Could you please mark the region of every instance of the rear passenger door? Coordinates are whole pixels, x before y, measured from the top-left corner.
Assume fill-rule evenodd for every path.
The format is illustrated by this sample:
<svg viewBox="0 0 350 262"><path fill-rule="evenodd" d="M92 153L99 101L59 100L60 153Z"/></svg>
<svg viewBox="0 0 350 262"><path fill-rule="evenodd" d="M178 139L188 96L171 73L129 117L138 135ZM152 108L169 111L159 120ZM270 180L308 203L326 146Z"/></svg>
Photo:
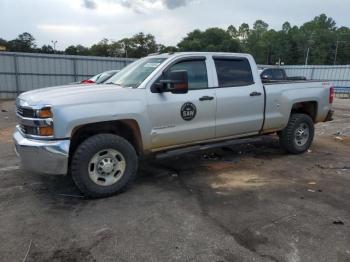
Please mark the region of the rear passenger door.
<svg viewBox="0 0 350 262"><path fill-rule="evenodd" d="M262 85L258 79L254 79L249 61L247 57L214 56L213 61L215 65L217 80L216 96L217 100L216 121L216 137L219 138L242 135L245 134L257 134L261 129L263 122L264 100L264 93ZM259 77L256 73L255 78Z"/></svg>

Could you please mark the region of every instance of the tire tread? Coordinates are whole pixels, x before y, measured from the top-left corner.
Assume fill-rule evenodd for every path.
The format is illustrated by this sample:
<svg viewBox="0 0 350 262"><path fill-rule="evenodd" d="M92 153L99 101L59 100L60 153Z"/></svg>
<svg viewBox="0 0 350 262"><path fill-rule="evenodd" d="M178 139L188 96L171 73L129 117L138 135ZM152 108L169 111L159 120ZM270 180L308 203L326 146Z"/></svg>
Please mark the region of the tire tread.
<svg viewBox="0 0 350 262"><path fill-rule="evenodd" d="M92 198L98 198L111 196L115 194L120 193L128 188L135 178L136 177L137 165L138 161L136 152L132 145L125 139L119 136L111 134L99 134L88 138L81 143L76 150L73 155L71 163L71 170L72 178L74 182L80 191L85 195ZM93 151L97 148L102 144L110 144L112 143L118 144L130 151L130 155L129 157L133 163L126 163L131 166L131 168L129 176L126 182L117 189L111 187L109 188L105 188L103 192L99 192L91 190L86 183L84 183L81 172L79 163L86 157L86 153Z"/></svg>
<svg viewBox="0 0 350 262"><path fill-rule="evenodd" d="M291 114L287 127L281 131L280 135L280 143L283 148L288 152L294 154L299 154L304 152L311 146L314 135L314 130L313 121L309 115L298 113L294 113L296 114ZM297 126L301 121L307 121L310 127L309 133L310 131L310 138L308 142L307 141L308 144L305 149L301 150L296 147L294 143L294 135L295 129Z"/></svg>

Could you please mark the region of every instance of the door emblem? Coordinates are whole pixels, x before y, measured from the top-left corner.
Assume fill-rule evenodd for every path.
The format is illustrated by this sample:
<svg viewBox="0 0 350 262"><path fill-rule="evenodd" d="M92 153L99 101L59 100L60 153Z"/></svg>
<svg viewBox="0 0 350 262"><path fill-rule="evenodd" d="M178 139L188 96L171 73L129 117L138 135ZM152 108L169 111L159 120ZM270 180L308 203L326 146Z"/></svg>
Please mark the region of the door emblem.
<svg viewBox="0 0 350 262"><path fill-rule="evenodd" d="M196 107L193 103L189 102L186 102L181 108L181 117L186 121L191 121L196 115Z"/></svg>

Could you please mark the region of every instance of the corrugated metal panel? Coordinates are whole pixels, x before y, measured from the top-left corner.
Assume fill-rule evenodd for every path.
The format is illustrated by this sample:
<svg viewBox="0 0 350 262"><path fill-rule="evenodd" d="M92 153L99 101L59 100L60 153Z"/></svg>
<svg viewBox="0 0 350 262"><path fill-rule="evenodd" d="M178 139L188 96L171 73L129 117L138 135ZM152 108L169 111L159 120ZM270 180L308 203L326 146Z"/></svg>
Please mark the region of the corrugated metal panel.
<svg viewBox="0 0 350 262"><path fill-rule="evenodd" d="M310 80L323 80L328 81L333 83L335 87L340 88L350 88L350 65L339 65L335 66L323 65L311 65L307 66L281 66L285 69L288 76L304 76Z"/></svg>
<svg viewBox="0 0 350 262"><path fill-rule="evenodd" d="M96 61L92 64L91 61L87 61L82 59L77 59L76 62L77 70L77 74L80 75L92 75L97 74L94 72L101 72L109 70L119 70L123 68L126 64L126 62L124 61Z"/></svg>
<svg viewBox="0 0 350 262"><path fill-rule="evenodd" d="M293 76L303 76L310 80L322 80L332 82L336 89L346 89L350 90L350 65L334 65L336 66L328 65L307 65L309 66L301 65L286 65L284 66L280 66L280 68L284 68L288 76L292 77ZM278 66L263 65L259 65L259 68L277 68Z"/></svg>
<svg viewBox="0 0 350 262"><path fill-rule="evenodd" d="M14 70L14 60L13 56L0 56L0 72L13 72Z"/></svg>
<svg viewBox="0 0 350 262"><path fill-rule="evenodd" d="M60 55L39 54L29 53L0 52L0 99L15 98L18 92L22 92L45 87L59 85L63 85L88 78L88 77L107 70L117 69L121 69L126 65L137 59L101 57L92 57L80 56Z"/></svg>
<svg viewBox="0 0 350 262"><path fill-rule="evenodd" d="M0 94L3 93L7 93L9 91L15 90L16 84L15 75L10 75L0 74Z"/></svg>

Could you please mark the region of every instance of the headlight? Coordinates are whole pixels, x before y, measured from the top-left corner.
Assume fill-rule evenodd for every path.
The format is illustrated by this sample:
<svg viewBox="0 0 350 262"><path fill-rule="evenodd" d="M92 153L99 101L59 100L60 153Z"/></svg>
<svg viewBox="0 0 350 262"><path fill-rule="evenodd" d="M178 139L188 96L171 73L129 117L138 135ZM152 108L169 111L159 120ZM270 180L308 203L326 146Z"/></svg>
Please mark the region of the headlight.
<svg viewBox="0 0 350 262"><path fill-rule="evenodd" d="M29 107L28 105L24 106L17 104L17 113L19 120L19 128L21 132L29 137L37 138L42 137L44 138L53 137L54 133L53 122L53 115L52 111L51 106L37 107Z"/></svg>

